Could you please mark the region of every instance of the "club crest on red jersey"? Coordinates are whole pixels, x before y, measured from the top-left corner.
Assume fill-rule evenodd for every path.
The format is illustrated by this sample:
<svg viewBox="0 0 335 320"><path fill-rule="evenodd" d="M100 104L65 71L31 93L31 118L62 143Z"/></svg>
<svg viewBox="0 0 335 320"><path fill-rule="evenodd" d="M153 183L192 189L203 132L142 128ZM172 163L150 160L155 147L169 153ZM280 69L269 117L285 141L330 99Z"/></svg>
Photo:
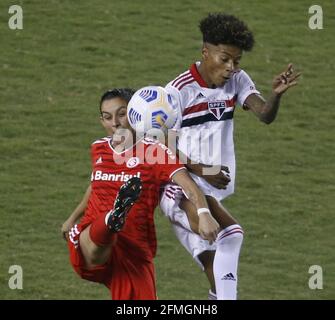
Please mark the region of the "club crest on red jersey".
<svg viewBox="0 0 335 320"><path fill-rule="evenodd" d="M129 159L128 160L126 164L127 167L129 168L133 168L137 166L140 162L140 159L137 157L133 157Z"/></svg>
<svg viewBox="0 0 335 320"><path fill-rule="evenodd" d="M214 102L208 102L208 110L219 120L220 120L223 114L226 107L226 105L225 101L216 101Z"/></svg>

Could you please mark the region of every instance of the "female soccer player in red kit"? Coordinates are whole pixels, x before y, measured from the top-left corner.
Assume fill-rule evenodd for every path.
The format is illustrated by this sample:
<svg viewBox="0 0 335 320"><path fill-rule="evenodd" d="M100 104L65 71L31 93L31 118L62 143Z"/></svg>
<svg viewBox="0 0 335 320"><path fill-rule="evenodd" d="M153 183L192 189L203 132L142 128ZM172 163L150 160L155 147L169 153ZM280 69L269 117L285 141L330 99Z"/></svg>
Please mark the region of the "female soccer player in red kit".
<svg viewBox="0 0 335 320"><path fill-rule="evenodd" d="M132 89L114 89L105 93L102 97L100 103L101 122L109 136L96 141L92 145L91 150L92 166L91 183L81 203L64 224L62 230L64 234L69 230L67 237L71 263L77 273L84 279L104 284L109 288L112 298L116 300L141 299L156 299L155 277L153 259L156 252L156 239L154 221L154 210L158 203L160 186L172 181L179 185L198 210L199 218L199 233L206 239L213 242L217 235L219 226L210 213L205 197L188 174L184 166L176 160L174 155L163 145L157 141L146 138L135 139L135 134L128 122L126 113L127 105L133 93ZM79 224L74 223L86 211Z"/></svg>

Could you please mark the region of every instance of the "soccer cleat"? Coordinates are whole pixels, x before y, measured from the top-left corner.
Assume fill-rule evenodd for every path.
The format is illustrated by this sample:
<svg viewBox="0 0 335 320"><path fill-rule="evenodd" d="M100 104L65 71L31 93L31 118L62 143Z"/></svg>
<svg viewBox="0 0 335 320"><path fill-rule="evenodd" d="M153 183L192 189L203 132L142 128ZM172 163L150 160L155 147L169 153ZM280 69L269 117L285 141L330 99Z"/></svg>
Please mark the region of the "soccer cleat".
<svg viewBox="0 0 335 320"><path fill-rule="evenodd" d="M208 300L217 300L217 296L216 293L214 293L210 288L208 295Z"/></svg>
<svg viewBox="0 0 335 320"><path fill-rule="evenodd" d="M117 196L114 203L114 207L106 217L106 223L109 228L112 232L119 232L123 227L126 220L127 214L136 201L138 200L142 189L142 183L139 177L133 177L121 186Z"/></svg>

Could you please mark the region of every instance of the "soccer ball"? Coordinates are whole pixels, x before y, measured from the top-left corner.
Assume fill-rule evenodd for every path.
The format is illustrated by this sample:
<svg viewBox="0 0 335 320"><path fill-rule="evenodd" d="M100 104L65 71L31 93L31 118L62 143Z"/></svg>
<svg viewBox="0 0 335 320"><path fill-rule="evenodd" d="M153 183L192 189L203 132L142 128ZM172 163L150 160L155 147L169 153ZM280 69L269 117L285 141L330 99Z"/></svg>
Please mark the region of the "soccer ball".
<svg viewBox="0 0 335 320"><path fill-rule="evenodd" d="M127 113L128 120L132 128L138 132L145 133L153 129L159 129L165 132L169 129L173 128L177 120L178 113L177 112L177 107L173 104L171 95L162 87L158 86L148 86L142 88L135 92L128 104Z"/></svg>

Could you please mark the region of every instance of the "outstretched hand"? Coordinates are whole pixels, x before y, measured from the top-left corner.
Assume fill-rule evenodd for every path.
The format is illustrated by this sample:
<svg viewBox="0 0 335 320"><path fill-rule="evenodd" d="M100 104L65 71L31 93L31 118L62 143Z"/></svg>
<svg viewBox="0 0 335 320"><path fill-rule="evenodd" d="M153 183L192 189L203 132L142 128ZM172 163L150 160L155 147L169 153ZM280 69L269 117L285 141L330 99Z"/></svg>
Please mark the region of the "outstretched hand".
<svg viewBox="0 0 335 320"><path fill-rule="evenodd" d="M298 84L298 77L302 74L299 72L294 72L293 65L294 64L290 63L285 71L283 72L279 75L274 78L272 88L273 88L273 92L277 94L282 94L289 88L294 86Z"/></svg>

